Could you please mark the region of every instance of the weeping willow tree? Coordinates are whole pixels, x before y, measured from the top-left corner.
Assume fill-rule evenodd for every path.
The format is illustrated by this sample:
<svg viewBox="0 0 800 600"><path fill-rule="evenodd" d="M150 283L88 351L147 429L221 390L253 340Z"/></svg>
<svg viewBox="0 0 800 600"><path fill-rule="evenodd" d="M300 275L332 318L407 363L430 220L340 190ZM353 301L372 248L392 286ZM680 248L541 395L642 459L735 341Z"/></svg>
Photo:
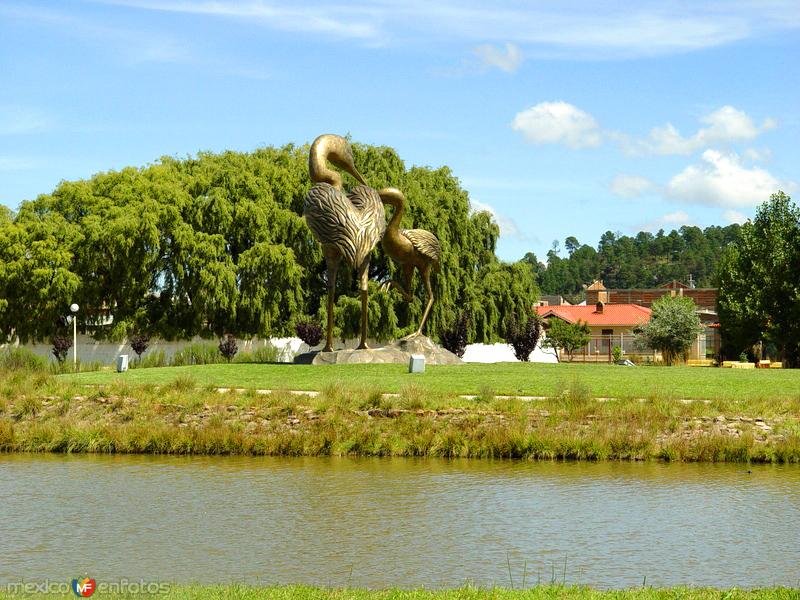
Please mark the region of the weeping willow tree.
<svg viewBox="0 0 800 600"><path fill-rule="evenodd" d="M53 192L23 203L16 214L0 214L0 335L32 339L49 338L70 302L79 302L85 319L113 316L112 325L95 328L96 335L118 339L135 330L170 339L199 335L280 336L293 334L295 323L310 316L324 319L325 271L321 250L302 218L302 203L310 185L307 170L307 147L262 148L251 153L203 153L183 159L164 157L152 165L97 174L88 180L62 182ZM433 277L436 301L426 329L434 337L465 309L471 314L469 337L476 342L500 339L508 316L529 311L537 296L534 272L527 263L502 264L494 254L499 231L489 213L471 211L468 195L448 168L407 168L392 148L353 144L357 165L373 187L395 186L404 191L408 204L402 227L432 230L442 242L442 270ZM377 247L370 266L370 334L384 340L413 331L421 316L425 301L423 287L417 275L414 301L405 304L396 293L379 291L377 283L395 275L396 265ZM353 273L343 272L337 283L336 325L339 336L348 337L358 330L360 312Z"/></svg>

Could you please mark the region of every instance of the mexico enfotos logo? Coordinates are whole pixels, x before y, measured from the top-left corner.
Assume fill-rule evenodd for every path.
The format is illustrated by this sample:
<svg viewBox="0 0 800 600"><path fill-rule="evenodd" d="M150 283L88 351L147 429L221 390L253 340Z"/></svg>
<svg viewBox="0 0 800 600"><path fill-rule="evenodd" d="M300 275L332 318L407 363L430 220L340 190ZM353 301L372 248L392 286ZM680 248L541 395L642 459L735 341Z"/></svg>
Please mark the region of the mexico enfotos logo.
<svg viewBox="0 0 800 600"><path fill-rule="evenodd" d="M76 596L82 598L89 598L96 592L103 594L127 594L131 595L140 594L155 595L168 593L172 585L164 582L150 582L143 580L131 580L124 578L116 581L106 582L98 582L87 575L83 577L73 579L69 582L45 580L40 582L24 582L10 583L6 585L6 592L10 594L44 594L65 595L71 592Z"/></svg>

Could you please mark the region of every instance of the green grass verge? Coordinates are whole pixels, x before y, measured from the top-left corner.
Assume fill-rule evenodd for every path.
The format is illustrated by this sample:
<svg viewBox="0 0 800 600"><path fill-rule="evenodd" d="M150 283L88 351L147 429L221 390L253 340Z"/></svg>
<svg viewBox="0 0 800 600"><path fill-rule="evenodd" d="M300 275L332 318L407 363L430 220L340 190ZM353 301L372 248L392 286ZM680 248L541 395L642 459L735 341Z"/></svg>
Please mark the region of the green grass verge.
<svg viewBox="0 0 800 600"><path fill-rule="evenodd" d="M754 590L691 588L685 587L657 589L651 588L601 591L585 587L567 586L541 586L524 590L512 590L501 588L465 588L438 591L428 590L396 590L328 589L300 586L274 587L254 587L239 585L222 586L176 586L165 594L150 597L166 600L426 600L625 600L797 600L800 595L800 590L787 588L767 588ZM35 594L28 595L0 592L0 600L15 599L69 598L74 596ZM140 595L107 593L103 595L99 592L93 598L119 600L145 597Z"/></svg>
<svg viewBox="0 0 800 600"><path fill-rule="evenodd" d="M404 386L396 397L383 395L384 385L330 384L314 398L285 391L265 395L253 390L220 392L184 375L165 385L118 383L93 387L44 373L0 372L0 451L193 454L410 456L539 459L800 462L800 397L723 398L700 402L683 402L667 394L649 394L643 399L631 397L605 402L592 398L588 387L574 381L546 400L526 401L515 398L502 398L485 391L476 400L431 390L419 383Z"/></svg>
<svg viewBox="0 0 800 600"><path fill-rule="evenodd" d="M629 368L611 365L517 363L467 364L453 366L428 366L424 374L408 374L404 365L347 365L321 366L278 364L224 364L138 369L122 374L111 372L93 372L61 376L68 381L87 384L127 383L132 384L167 384L179 378L191 376L199 386L207 386L296 390L319 390L336 383L377 386L384 392L397 392L411 383L431 392L466 394L480 394L553 396L577 380L594 397L630 398L657 395L690 399L724 399L737 400L767 398L774 399L800 398L800 370L766 369L748 370L687 367L645 367Z"/></svg>

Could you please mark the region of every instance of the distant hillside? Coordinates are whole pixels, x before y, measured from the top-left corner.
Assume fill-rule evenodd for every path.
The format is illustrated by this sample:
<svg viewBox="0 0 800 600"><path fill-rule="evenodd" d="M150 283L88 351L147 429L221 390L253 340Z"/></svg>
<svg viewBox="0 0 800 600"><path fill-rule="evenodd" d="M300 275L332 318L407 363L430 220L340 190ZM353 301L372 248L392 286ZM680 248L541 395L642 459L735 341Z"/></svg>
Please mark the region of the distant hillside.
<svg viewBox="0 0 800 600"><path fill-rule="evenodd" d="M737 223L724 227L714 226L703 229L691 226L685 226L666 234L662 229L656 234L641 232L634 237L617 235L609 231L602 235L596 248L580 243L575 237L568 237L562 246L555 241L543 264L533 253L527 253L523 260L532 264L537 273L538 283L542 294L560 294L571 300L583 299L583 286L596 279L602 279L607 288L646 288L675 279L687 282L690 274L698 287L711 287L715 285L715 271L723 249L738 238L740 227Z"/></svg>

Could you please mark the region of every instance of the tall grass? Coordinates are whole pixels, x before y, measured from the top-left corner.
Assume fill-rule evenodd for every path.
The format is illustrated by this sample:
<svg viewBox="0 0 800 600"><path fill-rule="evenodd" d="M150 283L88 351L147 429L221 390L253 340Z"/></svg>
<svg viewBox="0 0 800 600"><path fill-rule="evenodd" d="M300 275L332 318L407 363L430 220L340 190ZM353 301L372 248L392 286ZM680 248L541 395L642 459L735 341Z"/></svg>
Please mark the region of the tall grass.
<svg viewBox="0 0 800 600"><path fill-rule="evenodd" d="M539 459L800 462L800 411L795 400L773 401L772 433L766 434L752 422L744 421L737 436L719 428L713 419L719 415L761 417L762 403L736 405L725 414L714 403L682 403L658 394L644 400L634 398L599 402L588 397L580 382L571 383L551 399L532 402L488 395L478 400L427 391L416 384L406 387L399 396L383 395L376 386L333 381L315 398L282 391L266 395L253 391L220 393L185 375L166 385L134 386L122 383L89 389L43 372L13 372L0 380L0 449L22 451L171 453L180 454L232 454L422 456Z"/></svg>
<svg viewBox="0 0 800 600"><path fill-rule="evenodd" d="M166 358L165 351L162 349L147 351L140 357L138 357L129 363L130 368L151 368L168 366L169 362Z"/></svg>
<svg viewBox="0 0 800 600"><path fill-rule="evenodd" d="M8 348L0 353L0 370L10 371L14 370L31 371L39 371L47 368L48 362L40 356L25 348Z"/></svg>
<svg viewBox="0 0 800 600"><path fill-rule="evenodd" d="M556 583L514 590L500 587L487 588L471 586L454 589L437 590L417 589L392 589L372 590L348 587L339 589L326 587L294 586L253 586L235 583L224 585L171 585L165 591L154 596L163 600L559 600L563 599L586 600L796 600L800 594L797 589L776 587L746 590L737 589L689 588L685 587L663 588L644 587L621 590L599 590L583 586L573 586ZM47 593L18 595L5 590L0 592L0 600L23 598L48 598ZM121 600L133 597L130 593L109 592L102 596L111 600ZM561 574L554 571L553 580L560 579Z"/></svg>
<svg viewBox="0 0 800 600"><path fill-rule="evenodd" d="M199 365L219 363L224 361L217 345L212 343L196 343L192 342L185 346L173 355L170 365L173 366Z"/></svg>

